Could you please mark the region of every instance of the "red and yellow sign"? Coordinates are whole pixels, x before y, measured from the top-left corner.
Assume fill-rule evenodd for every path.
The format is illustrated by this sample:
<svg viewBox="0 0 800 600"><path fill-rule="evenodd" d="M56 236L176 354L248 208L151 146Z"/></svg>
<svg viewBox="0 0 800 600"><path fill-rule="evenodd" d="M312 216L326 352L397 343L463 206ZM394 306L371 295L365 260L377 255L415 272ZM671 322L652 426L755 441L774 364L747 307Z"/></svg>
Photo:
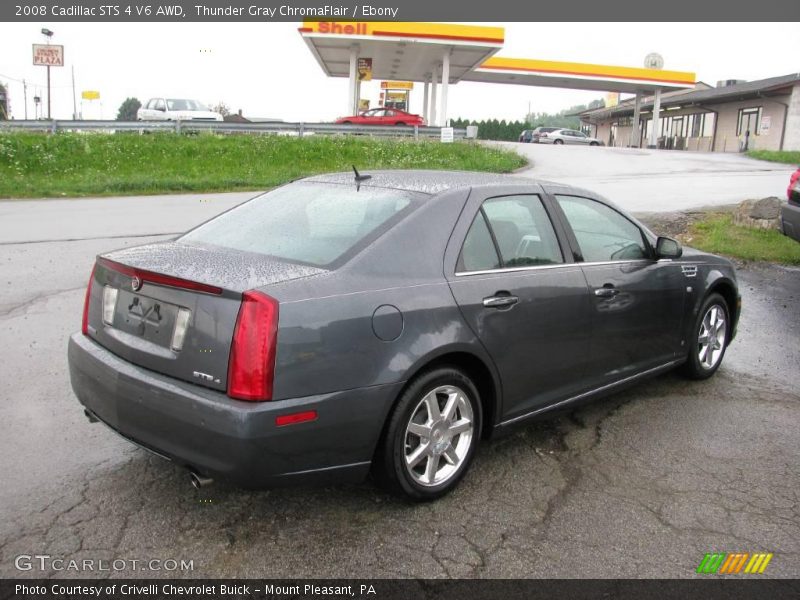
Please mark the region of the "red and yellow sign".
<svg viewBox="0 0 800 600"><path fill-rule="evenodd" d="M372 80L372 69L373 63L372 58L366 57L360 57L357 62L358 80L366 82Z"/></svg>
<svg viewBox="0 0 800 600"><path fill-rule="evenodd" d="M303 25L298 31L305 34L319 34L349 36L369 36L389 38L414 38L447 41L478 42L482 44L504 44L504 29L499 27L491 27L468 25L425 23L365 21L361 22L304 20Z"/></svg>
<svg viewBox="0 0 800 600"><path fill-rule="evenodd" d="M404 81L381 81L381 89L404 90L411 90L414 86L414 82Z"/></svg>

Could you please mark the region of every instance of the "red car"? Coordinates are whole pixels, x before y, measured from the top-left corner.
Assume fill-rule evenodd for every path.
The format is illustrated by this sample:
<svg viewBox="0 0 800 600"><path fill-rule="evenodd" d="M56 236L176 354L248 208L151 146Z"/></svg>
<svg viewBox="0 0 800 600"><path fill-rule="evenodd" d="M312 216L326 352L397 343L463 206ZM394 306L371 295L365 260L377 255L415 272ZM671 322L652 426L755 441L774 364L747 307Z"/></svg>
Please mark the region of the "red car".
<svg viewBox="0 0 800 600"><path fill-rule="evenodd" d="M420 115L412 114L398 109L376 108L362 112L358 115L353 116L341 117L335 121L339 124L372 125L391 125L424 126L424 120Z"/></svg>

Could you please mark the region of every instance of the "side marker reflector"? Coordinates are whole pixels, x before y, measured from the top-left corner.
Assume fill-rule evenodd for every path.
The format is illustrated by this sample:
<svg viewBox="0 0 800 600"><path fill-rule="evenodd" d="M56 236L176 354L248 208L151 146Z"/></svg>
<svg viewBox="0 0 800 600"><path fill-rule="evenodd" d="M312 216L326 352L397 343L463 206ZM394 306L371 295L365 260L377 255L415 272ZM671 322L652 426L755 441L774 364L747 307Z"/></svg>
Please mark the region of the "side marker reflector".
<svg viewBox="0 0 800 600"><path fill-rule="evenodd" d="M276 416L275 420L276 426L284 426L317 420L318 415L316 410L311 410L302 412Z"/></svg>

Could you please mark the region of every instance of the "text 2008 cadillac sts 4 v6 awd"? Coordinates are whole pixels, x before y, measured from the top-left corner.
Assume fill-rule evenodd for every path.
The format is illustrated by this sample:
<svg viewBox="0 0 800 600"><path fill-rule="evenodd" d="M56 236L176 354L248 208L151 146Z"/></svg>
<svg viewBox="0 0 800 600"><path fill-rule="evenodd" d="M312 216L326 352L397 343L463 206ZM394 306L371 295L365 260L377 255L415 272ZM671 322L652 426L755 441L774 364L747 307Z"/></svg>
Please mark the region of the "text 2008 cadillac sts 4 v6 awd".
<svg viewBox="0 0 800 600"><path fill-rule="evenodd" d="M734 335L741 306L734 269L728 260L681 247L675 240L655 237L644 225L592 193L565 185L476 173L389 170L365 176L344 173L311 177L273 190L209 221L177 239L99 255L87 288L82 330L69 339L71 385L91 420L100 420L130 440L189 469L196 485L221 477L251 488L310 481L362 480L370 470L388 487L413 499L433 499L452 489L466 473L480 439L557 407L592 398L680 365L688 376L702 380L716 372Z"/></svg>

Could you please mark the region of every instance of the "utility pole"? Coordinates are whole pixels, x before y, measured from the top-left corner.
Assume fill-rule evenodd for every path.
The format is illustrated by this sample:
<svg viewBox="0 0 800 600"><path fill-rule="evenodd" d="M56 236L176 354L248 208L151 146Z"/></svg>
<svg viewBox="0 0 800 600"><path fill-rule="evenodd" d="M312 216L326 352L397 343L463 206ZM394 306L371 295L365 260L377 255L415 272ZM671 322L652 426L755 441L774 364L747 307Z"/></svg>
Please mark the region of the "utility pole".
<svg viewBox="0 0 800 600"><path fill-rule="evenodd" d="M49 64L46 65L47 73L47 117L49 121L51 118L51 83L50 72L51 68ZM41 32L46 38L48 47L50 45L50 41L54 33L54 32L46 28L42 28Z"/></svg>
<svg viewBox="0 0 800 600"><path fill-rule="evenodd" d="M73 102L73 120L77 120L77 112L76 97L75 80L74 65L71 66L72 74L72 80Z"/></svg>
<svg viewBox="0 0 800 600"><path fill-rule="evenodd" d="M27 84L25 79L23 79L24 101L24 117L26 121L28 119L27 106Z"/></svg>

